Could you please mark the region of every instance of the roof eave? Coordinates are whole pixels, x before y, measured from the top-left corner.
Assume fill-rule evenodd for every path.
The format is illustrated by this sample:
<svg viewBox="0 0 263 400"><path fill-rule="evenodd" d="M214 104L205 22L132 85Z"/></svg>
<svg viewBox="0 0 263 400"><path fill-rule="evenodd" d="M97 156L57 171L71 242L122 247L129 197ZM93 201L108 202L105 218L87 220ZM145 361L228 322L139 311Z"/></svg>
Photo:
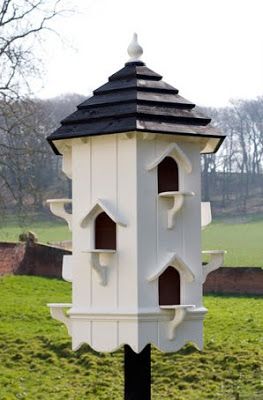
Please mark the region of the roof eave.
<svg viewBox="0 0 263 400"><path fill-rule="evenodd" d="M132 130L133 132L154 133L162 135L166 135L184 137L215 139L218 139L214 147L211 146L211 151L202 151L202 154L211 154L216 153L221 146L226 136L209 135L203 134L188 134L177 132L173 132L175 133L170 132L160 131L156 129L150 129L144 130L146 129L135 128L137 129ZM84 134L82 135L73 135L75 134L70 135L61 137L57 136L57 137L53 135L48 137L47 140L56 155L61 155L54 142L62 140L69 140L78 138L91 137L106 135L113 134L119 134L124 133L131 132L131 128L127 129L122 129L118 131L110 131L106 133L105 132L101 133L95 133L91 135Z"/></svg>

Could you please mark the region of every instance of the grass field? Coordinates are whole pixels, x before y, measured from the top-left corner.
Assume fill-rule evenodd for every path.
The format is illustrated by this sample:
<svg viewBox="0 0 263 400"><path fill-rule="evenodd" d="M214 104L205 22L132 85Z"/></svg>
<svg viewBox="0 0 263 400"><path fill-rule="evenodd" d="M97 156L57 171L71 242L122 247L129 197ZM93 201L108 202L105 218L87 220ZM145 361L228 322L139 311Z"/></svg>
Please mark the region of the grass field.
<svg viewBox="0 0 263 400"><path fill-rule="evenodd" d="M203 249L205 250L218 249L227 250L227 254L225 256L225 266L245 266L249 267L254 266L263 267L263 219L261 215L261 218L255 219L245 222L232 220L230 221L214 222L204 230L202 234L203 244Z"/></svg>
<svg viewBox="0 0 263 400"><path fill-rule="evenodd" d="M227 250L225 261L225 266L254 266L263 267L263 215L253 219L244 221L239 220L219 221L214 222L202 232L204 250L218 249ZM66 224L57 222L43 221L25 224L21 228L15 223L10 223L6 226L0 226L0 241L17 241L19 234L24 231L31 230L35 232L38 236L39 240L45 243L65 240L69 240L71 235Z"/></svg>
<svg viewBox="0 0 263 400"><path fill-rule="evenodd" d="M121 350L113 354L97 354L85 346L75 353L71 351L69 338L64 327L52 319L46 306L47 302L70 302L70 284L59 280L36 277L16 276L0 278L0 400L24 399L29 400L123 400L123 377L122 366L123 354ZM204 304L210 309L205 324L205 348L203 352L199 352L189 344L176 354L164 354L154 349L152 360L152 400L203 400L207 399L238 400L263 400L263 298L207 296Z"/></svg>
<svg viewBox="0 0 263 400"><path fill-rule="evenodd" d="M69 240L71 237L71 233L68 228L66 224L62 222L42 221L37 222L24 222L22 226L20 226L15 222L0 226L0 241L9 241L13 242L18 240L19 234L30 230L37 234L39 241L45 243L49 242L53 242L65 240Z"/></svg>

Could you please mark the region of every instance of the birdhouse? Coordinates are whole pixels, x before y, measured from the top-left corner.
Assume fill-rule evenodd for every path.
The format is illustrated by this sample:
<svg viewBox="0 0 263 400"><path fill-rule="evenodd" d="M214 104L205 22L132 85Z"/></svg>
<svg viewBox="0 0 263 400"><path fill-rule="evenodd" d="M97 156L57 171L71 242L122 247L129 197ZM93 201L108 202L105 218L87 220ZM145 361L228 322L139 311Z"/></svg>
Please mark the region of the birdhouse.
<svg viewBox="0 0 263 400"><path fill-rule="evenodd" d="M210 252L211 261L202 266L201 249L201 154L216 152L225 138L196 107L193 103L180 96L178 90L162 80L162 76L148 68L140 59L142 51L135 36L128 49L130 58L123 68L111 75L107 83L94 91L92 96L79 105L76 111L61 122L61 126L49 136L48 140L55 152L63 157L63 171L72 181L72 199L49 200L51 211L66 220L72 232L72 255L63 256L63 279L72 282L72 304L49 304L53 317L65 323L72 338L73 349L78 349L84 342L97 351L113 351L126 343L136 352L140 352L149 342L164 352L175 352L190 340L201 348L203 320L207 311L202 304L202 286L207 274L222 264L222 252ZM211 220L209 204L203 203L202 224L207 225ZM65 211L65 205L72 202L72 213Z"/></svg>

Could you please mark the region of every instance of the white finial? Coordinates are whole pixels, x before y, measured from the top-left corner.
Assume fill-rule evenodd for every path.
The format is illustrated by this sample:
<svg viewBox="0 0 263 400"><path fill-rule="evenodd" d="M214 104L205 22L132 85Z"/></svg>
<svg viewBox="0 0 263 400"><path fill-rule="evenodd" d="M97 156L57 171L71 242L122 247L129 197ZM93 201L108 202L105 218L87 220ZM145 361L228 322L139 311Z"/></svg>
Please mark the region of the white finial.
<svg viewBox="0 0 263 400"><path fill-rule="evenodd" d="M138 41L138 37L137 33L133 33L133 38L130 44L129 45L127 50L130 57L129 62L133 62L140 61L140 57L141 57L143 53L143 49L142 48L139 44Z"/></svg>

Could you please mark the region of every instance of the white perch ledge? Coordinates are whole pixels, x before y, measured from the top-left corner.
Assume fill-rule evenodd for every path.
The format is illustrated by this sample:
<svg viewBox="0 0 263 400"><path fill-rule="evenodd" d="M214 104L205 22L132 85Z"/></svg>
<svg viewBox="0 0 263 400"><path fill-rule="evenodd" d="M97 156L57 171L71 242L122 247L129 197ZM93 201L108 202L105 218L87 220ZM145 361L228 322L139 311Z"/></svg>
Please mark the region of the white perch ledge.
<svg viewBox="0 0 263 400"><path fill-rule="evenodd" d="M95 270L98 275L100 285L105 286L107 285L108 281L108 267L109 269L110 261L109 256L116 253L116 250L104 249L93 249L89 250L86 250L82 252L90 254L90 263L91 267Z"/></svg>
<svg viewBox="0 0 263 400"><path fill-rule="evenodd" d="M203 278L202 282L203 284L206 280L208 274L213 271L223 266L224 262L224 256L226 253L226 251L222 250L210 250L206 251L202 251L202 254L208 254L210 257L210 259L208 263L203 265Z"/></svg>
<svg viewBox="0 0 263 400"><path fill-rule="evenodd" d="M161 274L170 266L174 267L176 269L183 275L185 280L189 282L192 282L195 278L195 276L193 272L189 266L188 266L184 260L175 253L168 253L168 254L166 258L161 264L158 270L151 275L148 279L148 281L152 281L158 279Z"/></svg>
<svg viewBox="0 0 263 400"><path fill-rule="evenodd" d="M165 192L159 193L159 197L164 198L169 198L173 199L173 206L168 211L168 229L172 229L174 227L175 223L175 217L176 215L182 207L186 196L192 196L196 195L192 192L172 191L170 192Z"/></svg>
<svg viewBox="0 0 263 400"><path fill-rule="evenodd" d="M168 335L169 340L173 340L175 337L175 331L178 326L182 323L185 318L187 311L192 309L195 308L195 305L167 305L165 306L160 306L161 309L168 310L174 310L174 314L173 319L169 322L169 326Z"/></svg>
<svg viewBox="0 0 263 400"><path fill-rule="evenodd" d="M150 163L146 166L146 170L150 171L151 170L158 166L164 159L166 157L170 156L178 163L179 167L183 167L189 175L192 171L192 164L189 158L179 146L178 144L174 143L172 143L158 156Z"/></svg>
<svg viewBox="0 0 263 400"><path fill-rule="evenodd" d="M69 317L65 314L65 310L71 308L73 304L69 303L50 303L46 305L50 308L50 313L52 317L53 318L61 322L67 327L68 333L71 337L71 322Z"/></svg>
<svg viewBox="0 0 263 400"><path fill-rule="evenodd" d="M55 215L65 220L68 224L69 229L71 230L72 220L72 214L69 213L65 211L65 205L67 204L71 204L73 200L69 199L50 199L46 201L49 204L51 212Z"/></svg>

